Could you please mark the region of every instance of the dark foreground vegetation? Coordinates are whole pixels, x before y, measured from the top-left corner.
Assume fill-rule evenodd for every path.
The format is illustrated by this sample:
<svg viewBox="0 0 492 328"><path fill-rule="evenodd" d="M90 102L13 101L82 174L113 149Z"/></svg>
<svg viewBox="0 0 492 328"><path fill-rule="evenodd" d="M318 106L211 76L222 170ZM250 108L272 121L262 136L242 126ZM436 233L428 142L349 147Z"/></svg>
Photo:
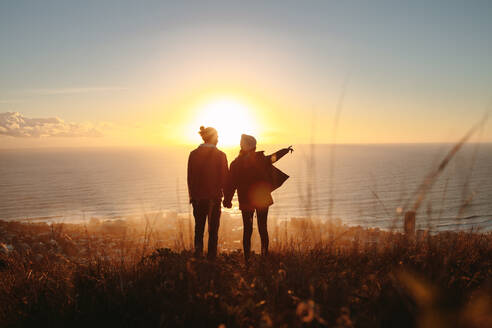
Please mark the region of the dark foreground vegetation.
<svg viewBox="0 0 492 328"><path fill-rule="evenodd" d="M305 233L305 240L274 242L272 252L268 258L254 257L249 268L245 267L240 251L223 252L214 263L192 258L189 249L152 248L146 238L133 240L118 230L93 232L87 229L76 235L74 228L45 225L0 222L0 327L45 327L217 327L492 327L492 235L472 233L442 233L435 235L424 235L408 240L399 233L379 231L369 233L375 237L368 241L357 237L368 231L338 227L326 238L315 242Z"/></svg>

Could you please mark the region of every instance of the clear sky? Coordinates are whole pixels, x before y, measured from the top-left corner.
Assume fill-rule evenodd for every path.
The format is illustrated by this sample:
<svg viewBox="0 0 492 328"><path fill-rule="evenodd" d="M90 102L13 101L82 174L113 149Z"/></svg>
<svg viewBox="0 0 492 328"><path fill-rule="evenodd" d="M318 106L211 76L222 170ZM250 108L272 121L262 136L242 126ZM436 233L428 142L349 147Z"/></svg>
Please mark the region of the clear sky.
<svg viewBox="0 0 492 328"><path fill-rule="evenodd" d="M345 143L430 142L455 141L490 108L492 100L492 1L100 1L16 1L0 0L0 146L99 145L155 145L198 142L200 120L226 130L230 141L237 137L231 131L256 133L260 142L293 144L313 141L322 143L333 142L333 127L336 108L345 83L345 95L337 132L337 141ZM481 135L481 141L492 141L492 131L489 123Z"/></svg>

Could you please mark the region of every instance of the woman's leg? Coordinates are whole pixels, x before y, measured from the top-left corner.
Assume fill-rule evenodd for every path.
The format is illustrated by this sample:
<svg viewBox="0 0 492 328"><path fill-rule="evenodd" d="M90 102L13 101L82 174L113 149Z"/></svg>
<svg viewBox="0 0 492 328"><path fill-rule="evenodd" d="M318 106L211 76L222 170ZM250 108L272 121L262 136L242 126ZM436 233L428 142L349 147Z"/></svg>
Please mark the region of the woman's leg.
<svg viewBox="0 0 492 328"><path fill-rule="evenodd" d="M247 261L249 260L251 245L251 239L253 227L253 217L254 211L250 211L242 210L243 226L243 247L245 260Z"/></svg>
<svg viewBox="0 0 492 328"><path fill-rule="evenodd" d="M265 208L256 210L257 214L257 218L258 228L260 234L261 242L261 254L264 255L268 255L269 238L268 236L267 225L268 207Z"/></svg>

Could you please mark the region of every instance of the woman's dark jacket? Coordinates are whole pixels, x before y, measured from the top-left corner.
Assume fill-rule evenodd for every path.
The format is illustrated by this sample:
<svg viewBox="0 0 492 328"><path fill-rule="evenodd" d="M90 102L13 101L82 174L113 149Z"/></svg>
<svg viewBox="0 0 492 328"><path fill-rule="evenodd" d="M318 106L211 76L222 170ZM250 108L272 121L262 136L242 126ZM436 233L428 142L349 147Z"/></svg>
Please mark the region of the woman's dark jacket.
<svg viewBox="0 0 492 328"><path fill-rule="evenodd" d="M232 199L237 188L240 210L249 210L265 208L273 204L271 192L283 183L289 177L282 172L274 167L273 163L289 152L287 148L278 151L271 155L265 156L263 151L255 152L253 151L241 154L231 163L226 186L224 190L224 202L230 202Z"/></svg>
<svg viewBox="0 0 492 328"><path fill-rule="evenodd" d="M223 195L223 189L224 189L228 173L227 159L225 154L213 145L209 144L203 144L189 154L187 178L190 201L191 202L199 200L221 200Z"/></svg>

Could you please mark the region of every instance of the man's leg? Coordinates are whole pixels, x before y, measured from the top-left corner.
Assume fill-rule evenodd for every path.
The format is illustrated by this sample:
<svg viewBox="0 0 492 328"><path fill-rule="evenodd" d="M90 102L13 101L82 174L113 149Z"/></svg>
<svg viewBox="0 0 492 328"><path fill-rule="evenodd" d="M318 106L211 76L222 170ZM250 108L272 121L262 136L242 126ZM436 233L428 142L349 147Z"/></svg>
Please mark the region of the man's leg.
<svg viewBox="0 0 492 328"><path fill-rule="evenodd" d="M208 217L208 230L209 234L208 245L208 252L207 257L211 260L215 259L217 255L217 251L218 233L220 223L221 207L220 200L216 201L210 201Z"/></svg>
<svg viewBox="0 0 492 328"><path fill-rule="evenodd" d="M256 210L257 214L257 218L258 228L261 240L261 254L264 255L268 255L269 238L267 229L267 225L268 207L265 208Z"/></svg>
<svg viewBox="0 0 492 328"><path fill-rule="evenodd" d="M195 256L200 257L203 255L203 239L206 217L207 215L208 203L203 201L193 201L192 206L193 204L193 213L195 221L195 234L194 238Z"/></svg>
<svg viewBox="0 0 492 328"><path fill-rule="evenodd" d="M242 210L243 226L243 245L244 255L246 262L248 262L250 255L251 243L251 239L253 227L253 217L254 211L250 211Z"/></svg>

